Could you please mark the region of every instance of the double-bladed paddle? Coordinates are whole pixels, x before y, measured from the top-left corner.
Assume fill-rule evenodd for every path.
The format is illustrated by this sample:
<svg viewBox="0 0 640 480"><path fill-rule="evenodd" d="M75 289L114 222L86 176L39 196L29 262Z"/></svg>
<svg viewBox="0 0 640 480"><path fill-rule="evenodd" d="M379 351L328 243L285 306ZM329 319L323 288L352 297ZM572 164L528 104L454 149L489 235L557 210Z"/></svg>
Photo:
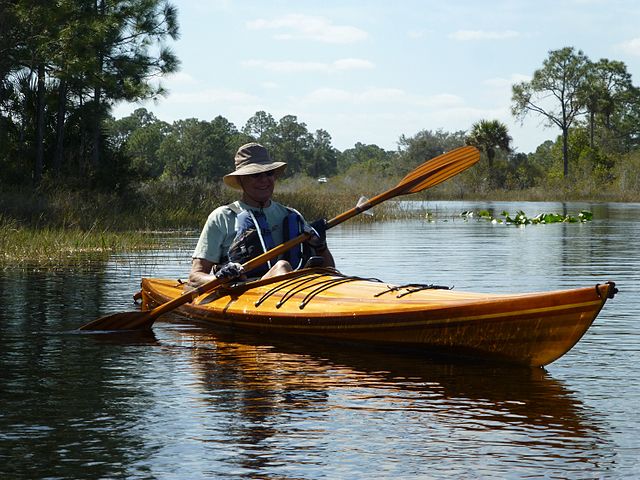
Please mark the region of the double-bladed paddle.
<svg viewBox="0 0 640 480"><path fill-rule="evenodd" d="M416 168L408 174L394 187L347 211L328 221L326 226L327 230L365 211L382 202L401 195L419 192L436 185L474 165L480 159L480 153L475 147L467 146L453 150L427 161ZM216 278L196 288L186 291L180 296L153 309L145 311L121 312L105 316L81 326L79 330L127 330L146 329L150 328L158 317L220 286L228 280ZM309 239L312 234L305 232L296 237L285 242L243 264L244 271L249 271L273 259L297 245Z"/></svg>

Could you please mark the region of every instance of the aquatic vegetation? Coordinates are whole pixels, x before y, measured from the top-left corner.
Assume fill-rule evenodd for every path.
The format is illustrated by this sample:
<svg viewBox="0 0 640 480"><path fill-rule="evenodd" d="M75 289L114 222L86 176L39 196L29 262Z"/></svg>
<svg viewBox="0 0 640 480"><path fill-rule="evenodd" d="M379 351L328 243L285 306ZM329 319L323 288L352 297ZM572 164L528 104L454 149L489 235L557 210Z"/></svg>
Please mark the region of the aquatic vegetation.
<svg viewBox="0 0 640 480"><path fill-rule="evenodd" d="M57 228L51 227L37 228L21 226L17 221L0 215L0 268L11 268L36 265L40 268L55 269L81 265L89 265L94 262L105 261L112 253L159 248L163 240L156 235L133 231L129 232L118 232L96 229L83 230L78 228Z"/></svg>
<svg viewBox="0 0 640 480"><path fill-rule="evenodd" d="M518 225L540 224L563 223L583 223L593 220L593 213L586 210L580 211L577 215L553 213L541 213L533 217L529 217L524 211L519 210L513 216L508 212L504 210L501 214L502 218L495 217L487 210L481 210L477 212L471 211L462 212L460 216L466 220L470 220L475 218L497 224Z"/></svg>

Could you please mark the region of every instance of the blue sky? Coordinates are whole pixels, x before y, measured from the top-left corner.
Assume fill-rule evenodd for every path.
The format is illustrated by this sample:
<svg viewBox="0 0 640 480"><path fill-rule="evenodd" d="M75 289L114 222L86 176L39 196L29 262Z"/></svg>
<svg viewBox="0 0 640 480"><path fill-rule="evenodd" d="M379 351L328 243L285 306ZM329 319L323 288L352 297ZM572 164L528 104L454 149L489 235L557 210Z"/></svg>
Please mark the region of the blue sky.
<svg viewBox="0 0 640 480"><path fill-rule="evenodd" d="M278 120L285 115L294 115L313 132L318 128L328 131L336 148L343 150L359 142L396 150L399 135L412 136L422 130L466 131L479 119L497 119L508 125L516 151L528 153L547 139L555 139L559 130L546 127L542 118L530 114L522 125L510 115L511 84L529 79L551 50L572 46L583 51L593 61L603 58L625 62L636 86L640 84L640 2L636 0L482 0L396 0L364 1L342 0L305 1L301 0L172 0L179 11L180 39L170 44L182 62L180 72L162 80L170 94L156 103L117 105L113 114L119 119L142 105L166 122L189 118L211 120L220 114L240 128L256 111L265 110Z"/></svg>

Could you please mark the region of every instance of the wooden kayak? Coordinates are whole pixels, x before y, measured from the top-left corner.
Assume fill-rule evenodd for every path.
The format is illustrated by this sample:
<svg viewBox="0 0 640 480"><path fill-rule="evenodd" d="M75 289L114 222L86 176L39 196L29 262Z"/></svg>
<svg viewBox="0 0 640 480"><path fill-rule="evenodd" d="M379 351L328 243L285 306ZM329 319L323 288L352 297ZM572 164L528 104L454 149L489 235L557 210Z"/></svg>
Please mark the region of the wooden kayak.
<svg viewBox="0 0 640 480"><path fill-rule="evenodd" d="M584 288L520 294L497 294L462 292L439 286L418 284L390 285L378 280L343 275L332 269L305 269L275 278L242 283L204 294L178 308L176 313L211 327L223 327L266 334L301 335L311 339L323 339L406 349L419 349L429 354L441 354L472 357L537 367L549 364L569 351L586 332L608 299L613 297L617 291L612 281ZM177 280L143 278L139 293L145 310L174 299L185 291L185 284Z"/></svg>

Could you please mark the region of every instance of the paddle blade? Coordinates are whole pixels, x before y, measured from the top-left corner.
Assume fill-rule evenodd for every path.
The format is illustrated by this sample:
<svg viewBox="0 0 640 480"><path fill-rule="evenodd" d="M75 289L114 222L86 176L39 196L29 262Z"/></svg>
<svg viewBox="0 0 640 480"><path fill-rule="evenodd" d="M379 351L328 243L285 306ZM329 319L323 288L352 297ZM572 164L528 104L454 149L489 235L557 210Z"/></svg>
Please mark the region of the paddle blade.
<svg viewBox="0 0 640 480"><path fill-rule="evenodd" d="M477 159L466 159L457 163L443 166L436 171L432 172L429 176L415 185L405 193L416 193L435 186L471 167L479 160Z"/></svg>
<svg viewBox="0 0 640 480"><path fill-rule="evenodd" d="M399 186L405 185L408 187L401 194L416 193L439 184L469 168L479 161L480 157L480 153L478 149L472 146L464 146L428 161L412 171L400 181Z"/></svg>
<svg viewBox="0 0 640 480"><path fill-rule="evenodd" d="M327 222L327 228L331 228L365 211L382 202L401 195L418 192L438 184L470 167L480 159L480 153L477 148L470 146L465 146L443 154L425 162L404 177L395 187L382 193L363 203L359 201L356 207L337 216Z"/></svg>
<svg viewBox="0 0 640 480"><path fill-rule="evenodd" d="M80 327L79 330L109 331L122 330L132 330L149 329L153 324L156 317L148 311L135 311L133 312L121 312L105 316L88 323Z"/></svg>

